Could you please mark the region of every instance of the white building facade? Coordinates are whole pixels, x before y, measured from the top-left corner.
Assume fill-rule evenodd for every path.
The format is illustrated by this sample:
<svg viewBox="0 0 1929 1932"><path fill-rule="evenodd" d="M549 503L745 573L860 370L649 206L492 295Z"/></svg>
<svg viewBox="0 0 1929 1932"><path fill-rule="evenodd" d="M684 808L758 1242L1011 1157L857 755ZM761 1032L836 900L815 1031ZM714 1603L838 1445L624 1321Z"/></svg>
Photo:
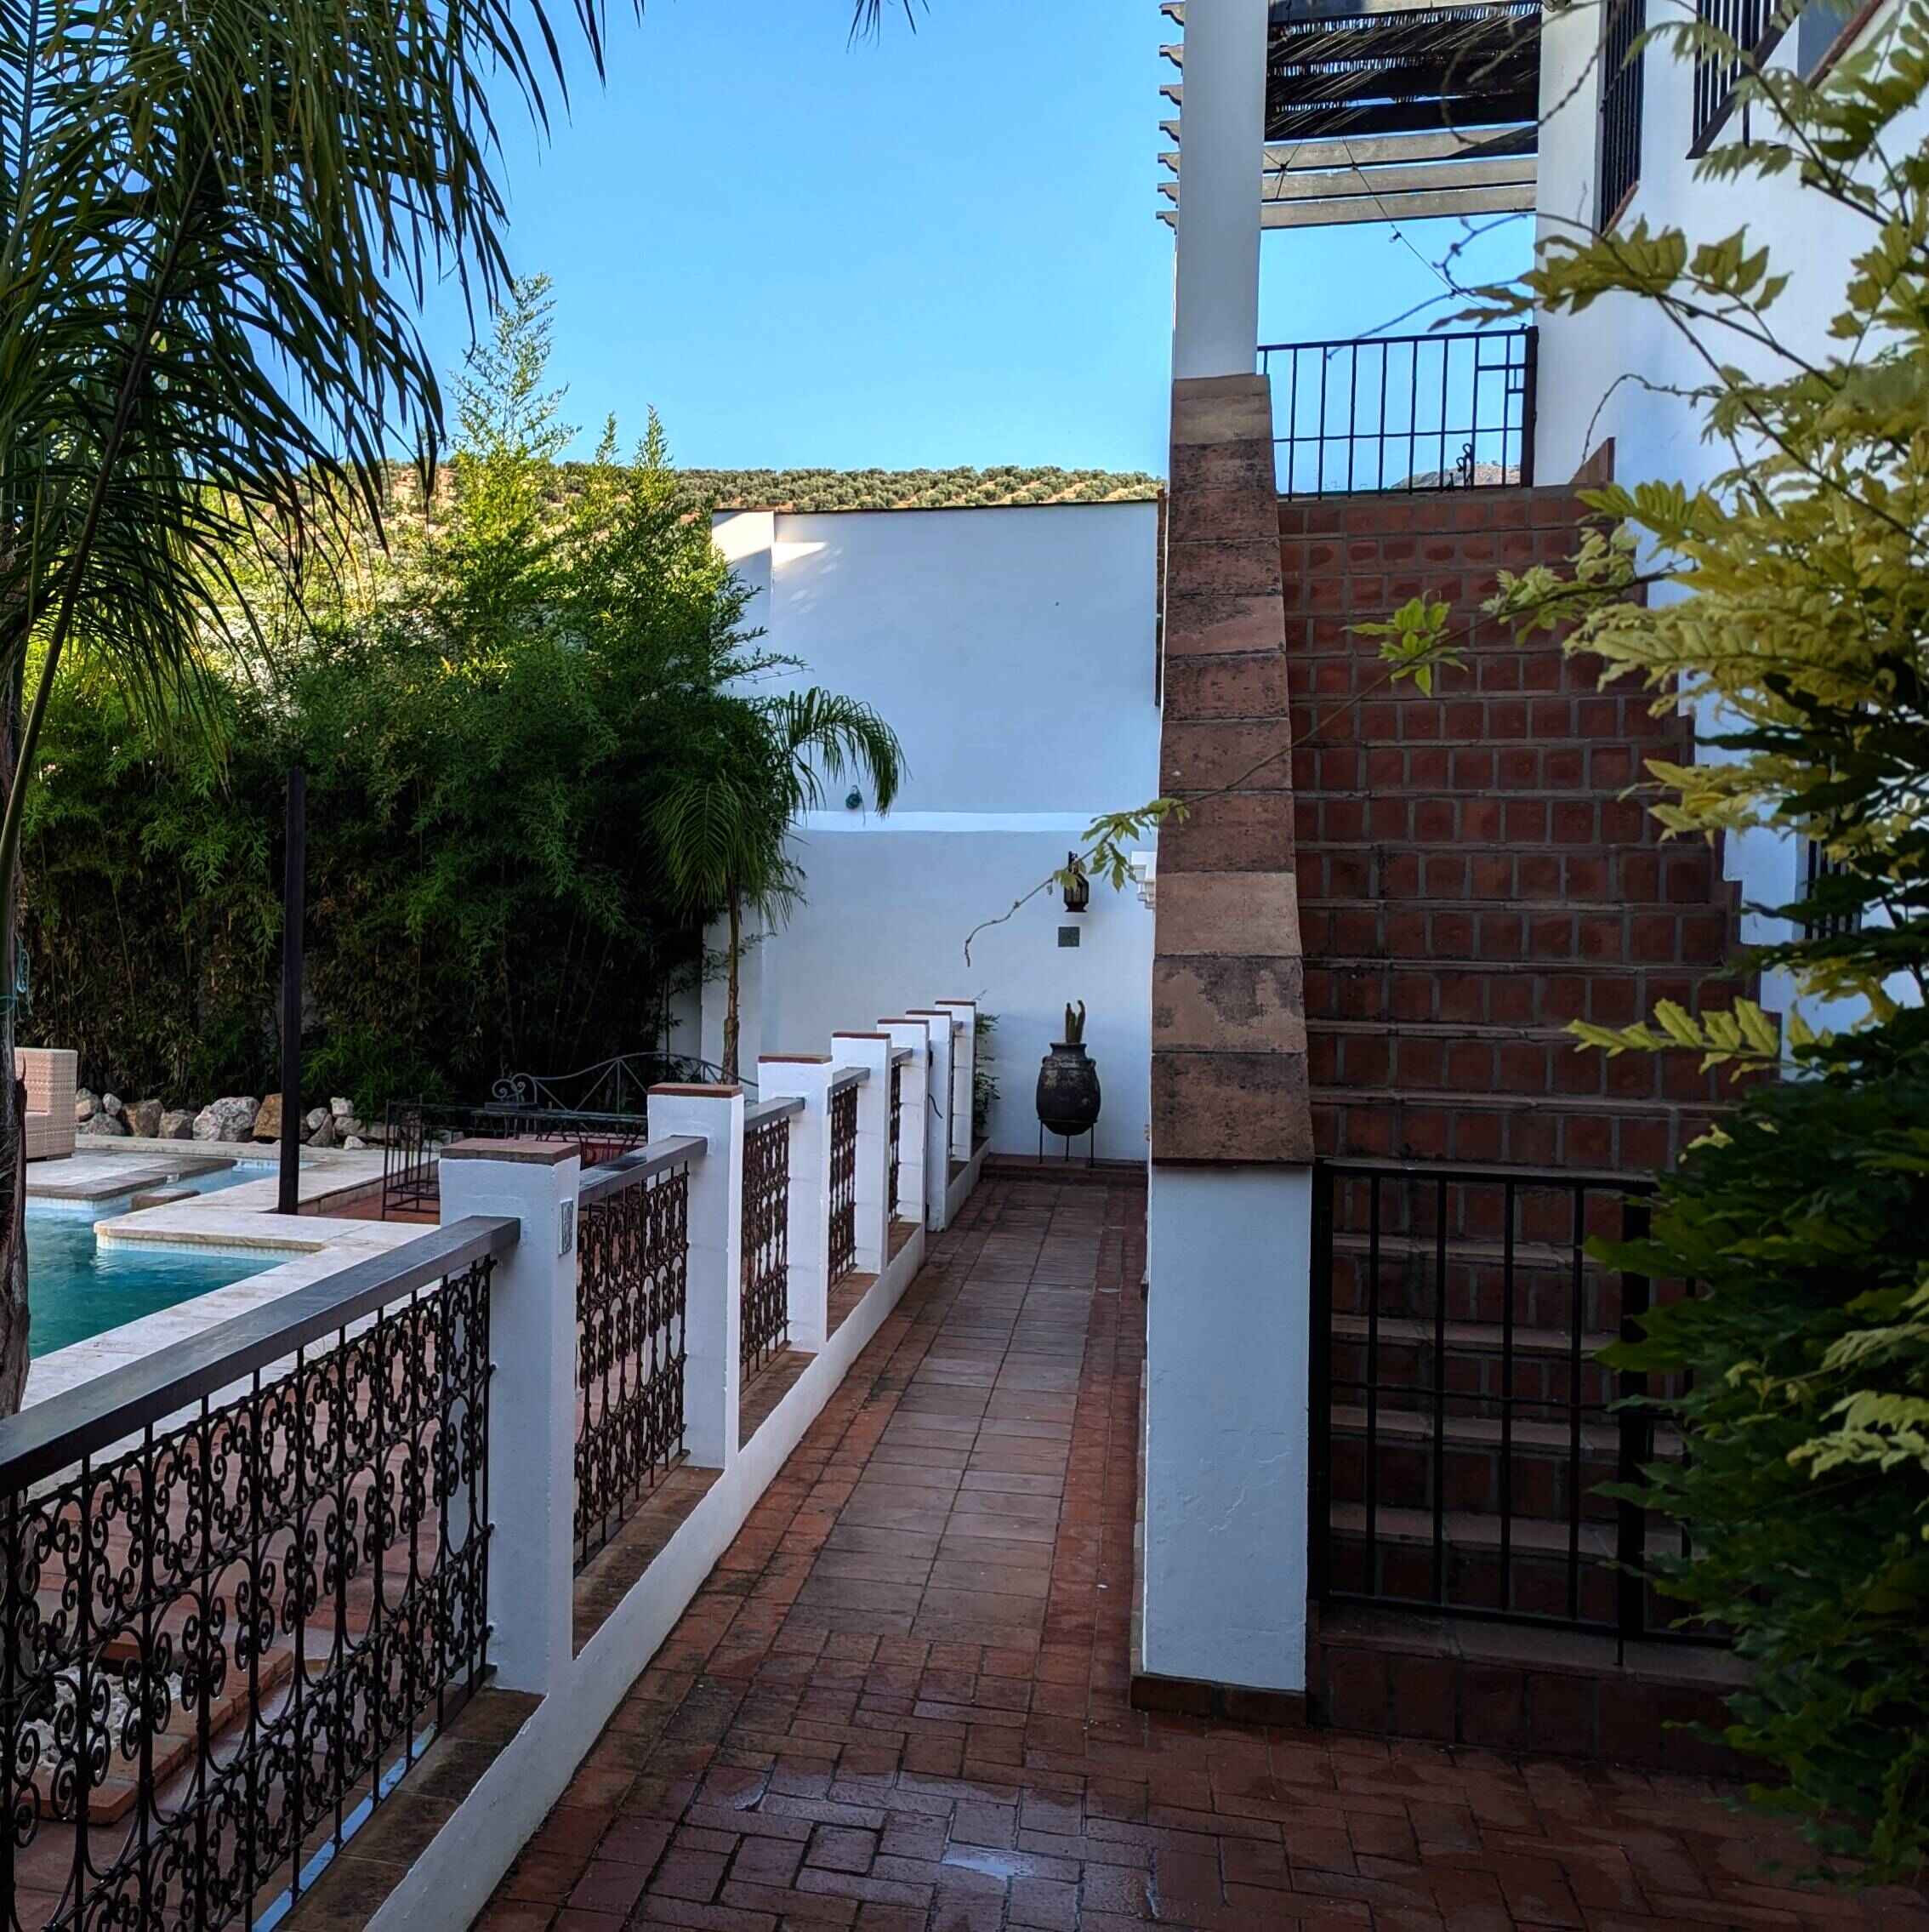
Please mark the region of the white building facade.
<svg viewBox="0 0 1929 1932"><path fill-rule="evenodd" d="M1070 913L1058 888L1032 891L1065 862L1096 814L1141 806L1157 795L1159 717L1157 618L1159 504L1136 503L807 514L748 510L720 515L716 540L754 592L745 620L764 630L763 648L798 660L774 685L821 686L873 704L903 742L907 781L887 814L860 791L809 816L794 835L805 898L781 927L756 938L743 964L742 1065L819 1038L855 1012L896 1017L895 989L915 983L976 1005L993 1023L983 1045L997 1087L987 1127L994 1150L1034 1155L1041 1144L1033 1097L1040 1059L1062 1034L1064 1006L1082 1002L1104 1100L1091 1150L1098 1158L1142 1161L1146 1154L1152 914L1140 892L1093 882L1088 910ZM720 1056L725 987L714 972L703 990L701 1057ZM687 1023L671 1046L691 1050Z"/></svg>

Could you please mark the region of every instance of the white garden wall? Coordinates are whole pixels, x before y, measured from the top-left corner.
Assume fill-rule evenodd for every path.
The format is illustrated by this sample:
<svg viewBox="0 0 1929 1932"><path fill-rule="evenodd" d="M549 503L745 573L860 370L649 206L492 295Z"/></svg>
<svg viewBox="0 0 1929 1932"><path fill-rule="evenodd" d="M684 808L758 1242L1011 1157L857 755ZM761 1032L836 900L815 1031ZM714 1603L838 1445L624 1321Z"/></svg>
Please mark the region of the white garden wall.
<svg viewBox="0 0 1929 1932"><path fill-rule="evenodd" d="M834 804L799 828L796 853L808 877L806 904L754 949L745 974L743 1063L819 1038L855 1013L885 1017L907 983L977 1000L998 1021L992 1049L1002 1092L990 1124L993 1147L1029 1153L1038 1145L1032 1094L1039 1059L1061 1031L1063 1005L1082 999L1106 1097L1096 1152L1135 1160L1146 1151L1152 915L1135 895L1094 886L1090 912L1072 916L1051 892L963 951L969 927L996 915L1059 864L1095 813L1142 803L1157 794L1159 715L1156 692L1158 506L1140 504L814 515L745 511L720 517L717 539L755 591L748 618L765 630L765 647L802 661L790 682L822 685L872 703L903 739L909 770L904 791L889 815ZM721 1048L722 988L713 981L703 992L703 1053L714 1060ZM1077 949L1060 947L1061 927L1078 930Z"/></svg>

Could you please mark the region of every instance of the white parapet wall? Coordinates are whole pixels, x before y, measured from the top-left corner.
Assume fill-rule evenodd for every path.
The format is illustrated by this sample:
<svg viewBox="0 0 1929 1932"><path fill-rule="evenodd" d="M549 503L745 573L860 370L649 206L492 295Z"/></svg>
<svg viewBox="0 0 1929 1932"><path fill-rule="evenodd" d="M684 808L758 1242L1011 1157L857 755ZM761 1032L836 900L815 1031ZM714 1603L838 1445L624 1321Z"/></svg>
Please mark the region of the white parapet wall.
<svg viewBox="0 0 1929 1932"><path fill-rule="evenodd" d="M540 1701L367 1923L381 1930L464 1925L480 1911L809 1427L896 1305L925 1258L925 1222L883 1212L889 1134L885 1085L899 1040L879 1028L845 1033L831 1055L765 1061L766 1108L782 1087L801 1097L788 1211L811 1257L792 1282L794 1321L799 1297L822 1309L827 1287L818 1256L830 1207L831 1161L825 1145L828 1099L854 1080L868 1104L860 1104L853 1195L868 1230L858 1236L870 1285L833 1331L802 1323L789 1387L743 1440L738 1351L745 1099L739 1086L659 1087L651 1094L652 1148L638 1159L688 1161L686 1410L691 1464L715 1471L707 1490L589 1639L572 1653L571 1625L578 1171L573 1149L549 1143L466 1143L444 1171L444 1212L514 1217L521 1237L498 1276L491 1312L497 1388L515 1397L491 1409L492 1611L504 1686L537 1693ZM959 1205L979 1164L974 1160L947 1191ZM920 1111L930 1112L921 1071L904 1084ZM930 1021L896 1029L921 1048ZM941 1108L930 1142L941 1154L947 1123ZM902 1188L900 1205L918 1212L916 1195Z"/></svg>

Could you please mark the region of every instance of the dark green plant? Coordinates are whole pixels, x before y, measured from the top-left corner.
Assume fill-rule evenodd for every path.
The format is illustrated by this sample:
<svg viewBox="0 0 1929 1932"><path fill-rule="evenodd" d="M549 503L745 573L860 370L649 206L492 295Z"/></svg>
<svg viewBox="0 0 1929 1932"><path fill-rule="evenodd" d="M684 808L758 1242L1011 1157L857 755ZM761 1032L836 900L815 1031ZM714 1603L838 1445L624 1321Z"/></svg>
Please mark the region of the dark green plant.
<svg viewBox="0 0 1929 1932"><path fill-rule="evenodd" d="M981 1011L976 1013L974 1029L972 1134L974 1145L987 1138L989 1112L1001 1089L993 1069L993 1039L998 1023L997 1016Z"/></svg>

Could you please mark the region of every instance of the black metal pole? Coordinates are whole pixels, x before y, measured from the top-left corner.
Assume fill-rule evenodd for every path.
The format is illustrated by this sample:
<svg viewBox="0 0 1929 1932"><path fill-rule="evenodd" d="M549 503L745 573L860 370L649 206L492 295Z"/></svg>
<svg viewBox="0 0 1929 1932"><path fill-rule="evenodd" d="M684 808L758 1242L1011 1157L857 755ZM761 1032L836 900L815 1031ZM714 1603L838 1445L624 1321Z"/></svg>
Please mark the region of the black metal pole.
<svg viewBox="0 0 1929 1932"><path fill-rule="evenodd" d="M305 866L305 784L304 772L299 767L289 770L287 791L283 905L282 1030L282 1103L278 1211L287 1216L299 1213L299 1177L302 1110L300 1066Z"/></svg>

